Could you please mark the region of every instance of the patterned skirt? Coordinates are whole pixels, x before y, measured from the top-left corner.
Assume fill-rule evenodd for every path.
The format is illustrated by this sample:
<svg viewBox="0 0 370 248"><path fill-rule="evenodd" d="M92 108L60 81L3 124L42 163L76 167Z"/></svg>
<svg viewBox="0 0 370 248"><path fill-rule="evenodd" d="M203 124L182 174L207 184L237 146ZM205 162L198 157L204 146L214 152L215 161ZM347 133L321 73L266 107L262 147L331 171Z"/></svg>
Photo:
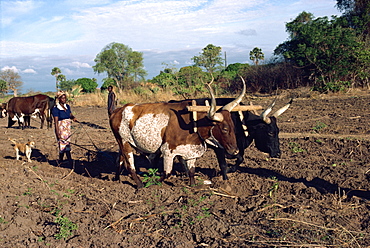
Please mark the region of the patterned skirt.
<svg viewBox="0 0 370 248"><path fill-rule="evenodd" d="M71 151L70 141L71 131L71 119L66 119L58 121L59 130L59 134L61 139L58 141L59 151L61 153L63 153L67 151Z"/></svg>

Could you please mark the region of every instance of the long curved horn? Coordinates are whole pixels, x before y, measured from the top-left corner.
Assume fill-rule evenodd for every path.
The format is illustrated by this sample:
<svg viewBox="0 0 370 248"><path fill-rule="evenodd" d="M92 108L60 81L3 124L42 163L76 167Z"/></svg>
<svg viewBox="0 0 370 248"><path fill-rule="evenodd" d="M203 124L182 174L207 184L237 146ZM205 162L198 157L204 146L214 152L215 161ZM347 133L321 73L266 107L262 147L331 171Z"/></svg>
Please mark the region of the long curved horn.
<svg viewBox="0 0 370 248"><path fill-rule="evenodd" d="M275 112L272 116L274 116L276 118L286 111L290 106L292 104L293 100L293 98L289 101L290 102Z"/></svg>
<svg viewBox="0 0 370 248"><path fill-rule="evenodd" d="M212 76L212 81L209 83L205 84L211 96L211 104L210 109L208 113L208 118L210 119L214 119L214 118L216 111L216 101L213 89L212 90L211 84L212 84L214 80L213 75Z"/></svg>
<svg viewBox="0 0 370 248"><path fill-rule="evenodd" d="M222 109L231 112L233 108L239 104L243 98L246 92L246 84L244 78L240 76L241 80L242 78L243 85L243 89L240 95L234 100L223 107Z"/></svg>
<svg viewBox="0 0 370 248"><path fill-rule="evenodd" d="M265 123L270 124L271 122L270 118L267 116L272 110L272 109L274 106L276 102L277 98L275 98L275 99L269 107L261 113L260 117L262 118Z"/></svg>

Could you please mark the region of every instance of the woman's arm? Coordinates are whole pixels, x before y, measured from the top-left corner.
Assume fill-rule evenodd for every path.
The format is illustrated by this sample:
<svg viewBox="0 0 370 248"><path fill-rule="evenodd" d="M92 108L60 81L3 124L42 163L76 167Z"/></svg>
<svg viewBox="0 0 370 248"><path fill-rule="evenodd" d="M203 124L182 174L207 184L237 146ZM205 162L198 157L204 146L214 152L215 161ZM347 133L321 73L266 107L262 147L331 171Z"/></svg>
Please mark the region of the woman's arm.
<svg viewBox="0 0 370 248"><path fill-rule="evenodd" d="M59 130L58 121L59 120L58 116L55 116L53 117L54 121L55 132L57 140L60 140L60 134Z"/></svg>

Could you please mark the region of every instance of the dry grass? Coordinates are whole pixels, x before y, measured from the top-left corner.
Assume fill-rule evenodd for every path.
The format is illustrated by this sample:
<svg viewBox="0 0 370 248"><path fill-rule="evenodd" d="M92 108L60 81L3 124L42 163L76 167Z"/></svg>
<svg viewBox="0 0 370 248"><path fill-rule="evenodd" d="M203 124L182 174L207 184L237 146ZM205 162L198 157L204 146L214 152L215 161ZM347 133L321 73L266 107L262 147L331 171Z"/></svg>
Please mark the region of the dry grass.
<svg viewBox="0 0 370 248"><path fill-rule="evenodd" d="M118 101L118 106L122 106L127 103L142 103L157 102L173 100L183 100L184 98L178 95L174 95L172 91L160 90L155 93L149 90L142 93L137 93L133 90L128 91L116 92L116 94ZM107 105L107 101L108 93L107 91L103 92L97 91L93 93L81 94L81 95L69 100L74 106L92 106L103 107ZM203 97L210 97L206 93Z"/></svg>

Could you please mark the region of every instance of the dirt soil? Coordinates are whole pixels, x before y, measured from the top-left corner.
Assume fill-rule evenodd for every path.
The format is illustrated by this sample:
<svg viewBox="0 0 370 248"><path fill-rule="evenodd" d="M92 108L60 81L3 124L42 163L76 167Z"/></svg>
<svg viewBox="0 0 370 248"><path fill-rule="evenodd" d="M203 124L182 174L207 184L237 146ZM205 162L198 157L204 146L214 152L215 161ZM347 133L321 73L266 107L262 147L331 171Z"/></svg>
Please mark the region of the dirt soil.
<svg viewBox="0 0 370 248"><path fill-rule="evenodd" d="M197 160L197 187L188 187L189 181L176 160L173 175L161 185L153 185L138 191L132 179L125 173L121 176L122 182L113 181L118 147L109 127L106 108L72 106L73 113L83 124L74 123L72 136L74 168L66 163L57 165L57 148L53 129L39 129L39 121L31 119L31 129L6 128L7 119L0 119L0 247L255 247L370 247L370 93L363 93L358 95L320 96L296 99L289 110L279 117L282 158L272 159L252 146L247 149L244 162L239 170L230 174L228 182L222 180L214 153L211 149L202 158ZM24 142L31 140L37 142L32 154L32 163L27 163L23 155L21 161L15 160L15 153L8 137ZM138 156L137 160L143 179L149 167L145 159ZM265 97L254 97L254 103L267 107L272 99ZM277 105L282 106L289 99L282 99ZM212 184L204 184L204 180L210 180Z"/></svg>

